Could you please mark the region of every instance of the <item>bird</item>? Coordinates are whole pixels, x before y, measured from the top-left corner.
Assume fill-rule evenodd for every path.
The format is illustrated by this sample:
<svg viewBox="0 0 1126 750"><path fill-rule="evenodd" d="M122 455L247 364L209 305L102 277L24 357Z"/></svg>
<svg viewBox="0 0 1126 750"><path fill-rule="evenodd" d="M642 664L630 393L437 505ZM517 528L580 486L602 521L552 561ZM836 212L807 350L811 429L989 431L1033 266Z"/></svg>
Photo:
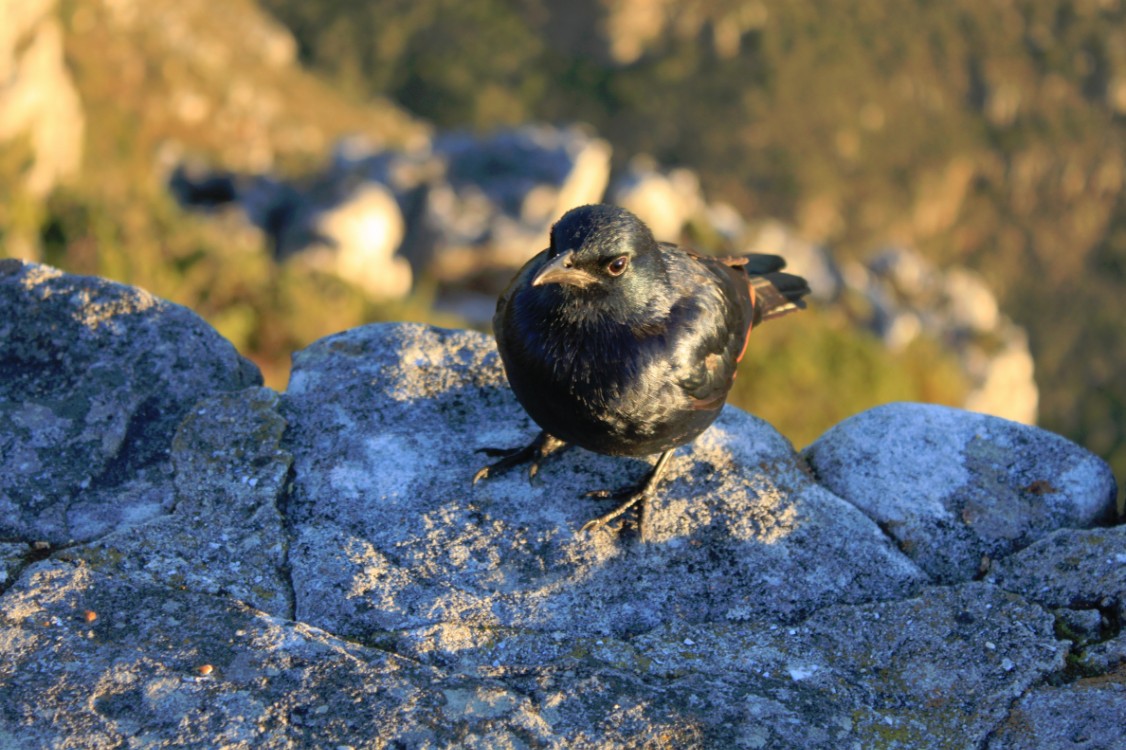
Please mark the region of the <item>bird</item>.
<svg viewBox="0 0 1126 750"><path fill-rule="evenodd" d="M728 258L709 257L671 243L657 241L647 225L629 210L606 203L573 207L551 226L548 245L519 270L498 300L492 325L504 371L515 397L541 431L526 448L483 450L501 459L478 470L472 483L529 462L529 477L535 477L543 460L571 444L607 456L659 456L644 480L616 491L597 490L587 495L621 500L611 511L584 524L583 533L599 529L638 505L638 537L647 541L646 507L667 471L675 449L691 442L718 418L736 376L751 330L758 324L805 307L809 286L804 278L781 271L786 262L778 255L758 254Z"/></svg>

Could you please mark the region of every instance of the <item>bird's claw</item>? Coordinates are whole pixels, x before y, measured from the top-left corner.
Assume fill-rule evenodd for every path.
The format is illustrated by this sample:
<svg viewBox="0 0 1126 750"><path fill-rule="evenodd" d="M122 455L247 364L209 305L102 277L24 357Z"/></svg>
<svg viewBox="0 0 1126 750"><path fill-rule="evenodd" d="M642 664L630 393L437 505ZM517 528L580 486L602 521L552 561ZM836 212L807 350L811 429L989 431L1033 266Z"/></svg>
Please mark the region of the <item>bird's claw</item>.
<svg viewBox="0 0 1126 750"><path fill-rule="evenodd" d="M506 473L515 467L526 462L531 462L528 471L529 481L537 475L541 461L567 444L542 431L530 444L521 448L510 449L482 448L477 450L491 456L501 456L500 460L479 469L471 480L474 485L482 479Z"/></svg>
<svg viewBox="0 0 1126 750"><path fill-rule="evenodd" d="M646 542L649 537L647 520L648 500L655 495L659 483L667 469L673 453L671 449L661 454L648 476L641 482L616 491L610 490L596 490L586 493L586 496L594 498L609 498L623 501L609 512L584 524L580 531L587 532L604 526L609 522L622 515L636 505L638 506L638 527L640 541Z"/></svg>
<svg viewBox="0 0 1126 750"><path fill-rule="evenodd" d="M638 528L641 541L647 541L645 503L648 498L647 493L635 489L629 491L626 499L609 512L585 523L580 529L580 533L588 533L594 530L605 526L625 513L635 505L639 506ZM617 497L623 494L603 490L586 494L590 497L600 493L600 497Z"/></svg>

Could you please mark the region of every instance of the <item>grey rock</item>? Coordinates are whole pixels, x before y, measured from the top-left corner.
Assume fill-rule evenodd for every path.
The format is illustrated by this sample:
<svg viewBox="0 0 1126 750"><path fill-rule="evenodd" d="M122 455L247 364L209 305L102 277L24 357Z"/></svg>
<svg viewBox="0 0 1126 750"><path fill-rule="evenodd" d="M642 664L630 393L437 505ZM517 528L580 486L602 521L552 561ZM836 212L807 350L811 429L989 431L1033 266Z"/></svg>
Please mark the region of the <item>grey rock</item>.
<svg viewBox="0 0 1126 750"><path fill-rule="evenodd" d="M994 564L987 581L933 587L870 518L814 480L789 443L764 423L733 408L679 455L652 513L653 543L641 545L631 529L576 532L601 506L582 492L621 485L644 472L645 462L570 451L546 461L534 483L519 472L470 486L484 446L518 446L536 431L507 389L492 341L480 334L410 325L368 326L325 339L297 354L290 391L283 395L244 382L245 365L197 318L134 290L18 264L0 263L4 310L4 351L0 431L4 462L49 448L66 460L40 461L39 485L67 487L76 460L113 462L115 484L98 475L74 497L91 509L90 540L72 543L42 538L29 522L0 547L0 747L147 747L790 748L947 747L1114 746L1110 731L1121 711L1123 529L1061 530ZM951 436L974 435L992 448L954 451L935 438L917 443L935 476L979 476L982 454L1018 473L1025 454L1040 462L1036 497L1056 494L1078 516L1081 481L1057 469L1053 455L1096 487L1102 471L1080 452L973 415L949 410L912 417ZM135 428L164 447L147 458L128 445L106 460L83 432L52 425L90 407L80 398L59 417L53 389L66 382L81 396L112 380L84 379L77 362L88 372L120 372L123 390L103 390L103 408L132 409L134 391L167 404ZM845 489L891 481L896 469L859 455ZM52 518L52 505L3 485L14 519ZM195 358L138 372L153 347ZM906 428L901 424L874 437L893 458ZM995 515L1043 520L1030 506ZM148 492L162 499L155 508L129 505ZM109 509L99 515L85 492L100 492ZM57 325L36 328L33 308Z"/></svg>
<svg viewBox="0 0 1126 750"><path fill-rule="evenodd" d="M1008 590L1016 592L1047 607L1090 608L1098 607L1126 620L1126 526L1080 530L1067 529L1058 531L1004 560L998 561L989 578Z"/></svg>
<svg viewBox="0 0 1126 750"><path fill-rule="evenodd" d="M1109 750L1126 747L1123 719L1126 715L1126 681L1120 676L1116 679L1081 680L1076 683L1057 687L1045 686L1035 688L1017 702L1007 719L985 746L990 750L1041 750L1047 748L1067 748Z"/></svg>
<svg viewBox="0 0 1126 750"><path fill-rule="evenodd" d="M529 125L481 135L458 131L439 134L423 148L404 151L378 151L364 158L354 156L338 165L337 172L346 169L350 175L387 184L398 200L408 226L403 250L416 269L446 281L461 282L480 276L483 269L502 268L509 274L543 246L550 224L572 206L601 201L609 181L610 145L581 126L560 127Z"/></svg>
<svg viewBox="0 0 1126 750"><path fill-rule="evenodd" d="M1081 674L1102 674L1117 670L1126 662L1126 636L1120 629L1126 620L1126 526L1082 530L1061 529L997 564L991 572L990 580L1006 589L1054 610L1069 636L1075 640L1072 657L1073 667Z"/></svg>
<svg viewBox="0 0 1126 750"><path fill-rule="evenodd" d="M1025 330L1003 319L986 345L968 344L960 351L960 360L972 386L963 404L966 409L991 414L1027 424L1035 424L1039 405L1039 391L1034 378L1035 367Z"/></svg>
<svg viewBox="0 0 1126 750"><path fill-rule="evenodd" d="M499 130L485 137L479 137L466 132L451 132L440 135L434 140L434 150L446 163L446 178L456 192L471 187L481 190L498 212L536 226L549 223L571 207L598 200L606 190L609 174L610 146L579 126L560 128L542 125L530 125L509 129Z"/></svg>
<svg viewBox="0 0 1126 750"><path fill-rule="evenodd" d="M965 408L1029 424L1036 423L1039 395L1034 376L1034 366L1025 331L1000 313L996 297L979 275L964 268L935 269L917 252L908 248L890 247L870 258L866 268L848 268L844 275L847 285L871 304L869 325L892 350L903 350L918 336L924 334L942 343L956 356L971 387L964 403Z"/></svg>
<svg viewBox="0 0 1126 750"><path fill-rule="evenodd" d="M691 689L712 692L711 704L732 706L735 702L716 695L750 687L749 714L734 719L744 740L741 747L975 747L1005 716L1009 706L1026 688L1062 666L1067 647L1054 639L1051 616L1035 605L988 585L973 583L944 588L928 588L915 598L854 606L830 605L794 627L763 623L752 626L670 626L639 637L632 642L639 662L678 685L690 683L690 676L707 677L707 682L697 681Z"/></svg>
<svg viewBox="0 0 1126 750"><path fill-rule="evenodd" d="M467 746L515 746L521 740L541 741L547 729L531 709L529 699L493 682L453 678L381 650L350 643L307 625L269 616L227 598L95 572L85 564L48 561L34 564L3 598L5 647L1 657L0 743L12 747L297 747L367 746L450 747L464 741ZM91 623L83 615L87 610L97 615Z"/></svg>
<svg viewBox="0 0 1126 750"><path fill-rule="evenodd" d="M292 614L292 596L286 566L287 535L279 506L284 502L291 456L279 447L285 423L276 410L278 395L265 387L218 394L198 402L183 420L172 443L173 479L176 501L173 512L138 527L124 528L86 544L59 552L58 559L85 561L95 571L151 579L154 583L187 587L196 592L227 596L281 618Z"/></svg>
<svg viewBox="0 0 1126 750"><path fill-rule="evenodd" d="M875 524L810 479L787 441L766 424L732 408L677 458L649 518L654 545L629 544L607 530L587 536L576 531L604 506L582 496L588 490L634 482L647 464L637 460L603 457L575 449L544 465L534 485L519 471L472 487L469 480L486 459L478 450L490 446L510 447L528 441L536 431L506 386L493 342L483 335L408 325L378 325L356 329L320 341L297 355L282 411L290 426L285 447L294 455L294 487L288 509L296 532L290 555L298 618L345 636L362 637L373 632L451 625L621 637L651 628L671 618L693 622L770 616L791 622L826 604L898 597L915 590L921 573L891 546Z"/></svg>
<svg viewBox="0 0 1126 750"><path fill-rule="evenodd" d="M1118 636L1096 643L1085 646L1080 655L1080 665L1083 670L1093 675L1103 675L1116 670L1121 671L1120 667L1126 662L1126 635L1120 629Z"/></svg>
<svg viewBox="0 0 1126 750"><path fill-rule="evenodd" d="M1093 608L1085 608L1073 609L1064 607L1053 610L1057 617L1059 625L1064 628L1077 640L1085 642L1099 639L1104 627L1106 619L1100 610Z"/></svg>
<svg viewBox="0 0 1126 750"><path fill-rule="evenodd" d="M15 580L19 572L27 563L33 553L33 547L29 544L18 542L0 542L0 591L2 591Z"/></svg>
<svg viewBox="0 0 1126 750"><path fill-rule="evenodd" d="M408 261L397 253L405 235L405 227L398 204L389 190L378 182L366 182L355 186L345 194L327 205L317 207L311 218L311 228L316 240L294 258L309 267L326 271L360 287L371 299L381 301L400 298L408 294L411 288L412 274Z"/></svg>
<svg viewBox="0 0 1126 750"><path fill-rule="evenodd" d="M698 176L690 170L683 168L662 171L653 158L646 155L639 155L631 159L625 170L614 179L608 193L609 201L631 211L647 224L659 241L677 242L686 222L705 208Z"/></svg>
<svg viewBox="0 0 1126 750"><path fill-rule="evenodd" d="M173 502L169 453L175 428L193 403L213 392L238 389L262 382L257 369L193 312L133 288L100 279L65 275L47 266L0 260L0 477L0 535L56 543L88 539L166 512Z"/></svg>
<svg viewBox="0 0 1126 750"><path fill-rule="evenodd" d="M819 481L879 523L905 553L937 582L969 581L980 571L984 558L1001 558L1062 527L1086 527L1112 517L1117 487L1109 468L1100 458L1053 433L993 417L935 405L893 404L875 408L835 425L804 452Z"/></svg>
<svg viewBox="0 0 1126 750"><path fill-rule="evenodd" d="M345 168L342 162L308 186L299 186L264 175L242 177L221 173L205 174L193 180L184 177L170 185L184 205L206 207L208 201L237 200L250 222L261 229L270 240L274 255L280 260L333 275L358 287L372 300L381 301L400 298L410 292L413 272L406 258L399 253L405 234L404 218L396 198L382 182L364 177L359 171L334 173ZM181 167L173 178L188 171Z"/></svg>

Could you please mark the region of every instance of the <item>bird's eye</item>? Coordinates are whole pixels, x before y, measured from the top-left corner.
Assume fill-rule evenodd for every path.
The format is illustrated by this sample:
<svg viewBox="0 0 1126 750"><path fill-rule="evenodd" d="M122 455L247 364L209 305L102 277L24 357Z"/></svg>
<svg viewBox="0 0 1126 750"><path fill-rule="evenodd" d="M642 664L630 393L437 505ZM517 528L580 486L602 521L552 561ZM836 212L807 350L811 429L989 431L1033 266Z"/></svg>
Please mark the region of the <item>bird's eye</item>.
<svg viewBox="0 0 1126 750"><path fill-rule="evenodd" d="M620 276L627 268L629 260L628 256L621 256L609 262L606 267L607 272L612 276Z"/></svg>

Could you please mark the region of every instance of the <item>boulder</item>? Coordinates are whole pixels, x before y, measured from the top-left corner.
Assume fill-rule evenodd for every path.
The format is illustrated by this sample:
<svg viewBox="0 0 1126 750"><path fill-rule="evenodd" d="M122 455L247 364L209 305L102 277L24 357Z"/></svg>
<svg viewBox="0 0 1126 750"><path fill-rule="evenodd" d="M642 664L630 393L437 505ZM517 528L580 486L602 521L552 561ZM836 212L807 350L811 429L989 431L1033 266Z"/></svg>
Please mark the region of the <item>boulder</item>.
<svg viewBox="0 0 1126 750"><path fill-rule="evenodd" d="M442 162L444 179L430 187L423 228L436 238L431 270L443 279L461 278L491 264L514 270L543 247L549 226L571 207L601 201L609 181L611 148L608 143L579 126L560 128L542 125L529 125L495 132L483 137L463 132L449 132L434 138L433 156Z"/></svg>
<svg viewBox="0 0 1126 750"><path fill-rule="evenodd" d="M576 533L585 521L603 513L605 502L582 497L587 491L636 481L647 468L645 460L603 457L576 448L543 466L534 484L520 471L471 486L472 475L487 459L481 449L528 443L537 431L508 389L493 342L483 335L414 325L383 325L355 329L323 340L295 355L291 381L280 408L290 427L285 448L294 456L294 481L287 509L296 531L290 554L298 619L356 638L376 630L406 633L417 658L450 658L435 642L445 627L494 633L498 628L621 638L674 618L690 622L742 620L765 616L792 622L827 604L898 597L914 591L924 579L869 519L810 479L790 444L767 424L730 407L711 429L676 457L648 522L655 544L627 544L614 532Z"/></svg>
<svg viewBox="0 0 1126 750"><path fill-rule="evenodd" d="M1063 527L1084 527L1113 519L1117 486L1108 466L1093 454L1053 433L1002 419L937 405L891 404L868 410L833 427L803 452L818 480L873 519L935 581L951 583L972 580L992 558L1004 557Z"/></svg>
<svg viewBox="0 0 1126 750"><path fill-rule="evenodd" d="M1049 608L1096 609L1102 612L1106 624L1126 622L1126 525L1111 528L1065 529L1054 532L1007 559L999 561L990 574L990 579L1000 586Z"/></svg>
<svg viewBox="0 0 1126 750"><path fill-rule="evenodd" d="M175 503L170 455L175 430L194 402L218 391L235 390L262 383L259 371L195 313L130 287L100 279L67 275L47 266L0 259L0 477L0 536L57 544L89 539L162 515Z"/></svg>
<svg viewBox="0 0 1126 750"><path fill-rule="evenodd" d="M411 291L412 273L408 260L397 253L405 235L405 226L398 204L389 190L378 182L366 182L356 186L338 201L317 210L312 217L312 229L317 241L298 256L306 265L331 273L360 287L371 300L381 301L402 298Z"/></svg>
<svg viewBox="0 0 1126 750"><path fill-rule="evenodd" d="M704 210L704 203L698 176L690 170L684 168L661 170L654 159L646 155L640 155L633 158L622 173L615 178L609 190L609 201L630 210L646 223L659 241L678 242L683 228L689 219Z"/></svg>
<svg viewBox="0 0 1126 750"><path fill-rule="evenodd" d="M1082 679L1074 683L1059 686L1043 685L1030 690L1013 707L1008 718L986 744L987 750L1040 750L1044 748L1117 748L1123 745L1123 718L1126 714L1126 678L1121 671L1116 678Z"/></svg>
<svg viewBox="0 0 1126 750"><path fill-rule="evenodd" d="M844 422L803 459L767 424L733 408L677 457L649 518L654 541L640 544L631 523L585 535L577 530L602 507L582 493L640 477L647 462L568 450L547 460L532 482L523 471L470 484L485 447L520 445L536 431L507 389L493 343L482 334L397 324L368 326L328 337L297 354L288 393L261 388L254 369L193 314L137 290L9 261L0 263L0 426L5 526L0 561L0 745L16 747L702 747L706 748L1025 747L1087 742L1112 747L1122 696L1123 528L1043 531L1045 518L1080 526L1100 516L1106 466L1059 438L965 412L899 405L858 417L884 426L867 434ZM872 515L870 495L909 495L945 479L972 505L991 487L998 499L975 529L1020 528L1039 539L1010 555L1001 544L986 580L948 582ZM945 517L922 513L916 525L948 530ZM1038 467L1033 483L1013 490L1027 464ZM840 449L864 433L868 452Z"/></svg>

